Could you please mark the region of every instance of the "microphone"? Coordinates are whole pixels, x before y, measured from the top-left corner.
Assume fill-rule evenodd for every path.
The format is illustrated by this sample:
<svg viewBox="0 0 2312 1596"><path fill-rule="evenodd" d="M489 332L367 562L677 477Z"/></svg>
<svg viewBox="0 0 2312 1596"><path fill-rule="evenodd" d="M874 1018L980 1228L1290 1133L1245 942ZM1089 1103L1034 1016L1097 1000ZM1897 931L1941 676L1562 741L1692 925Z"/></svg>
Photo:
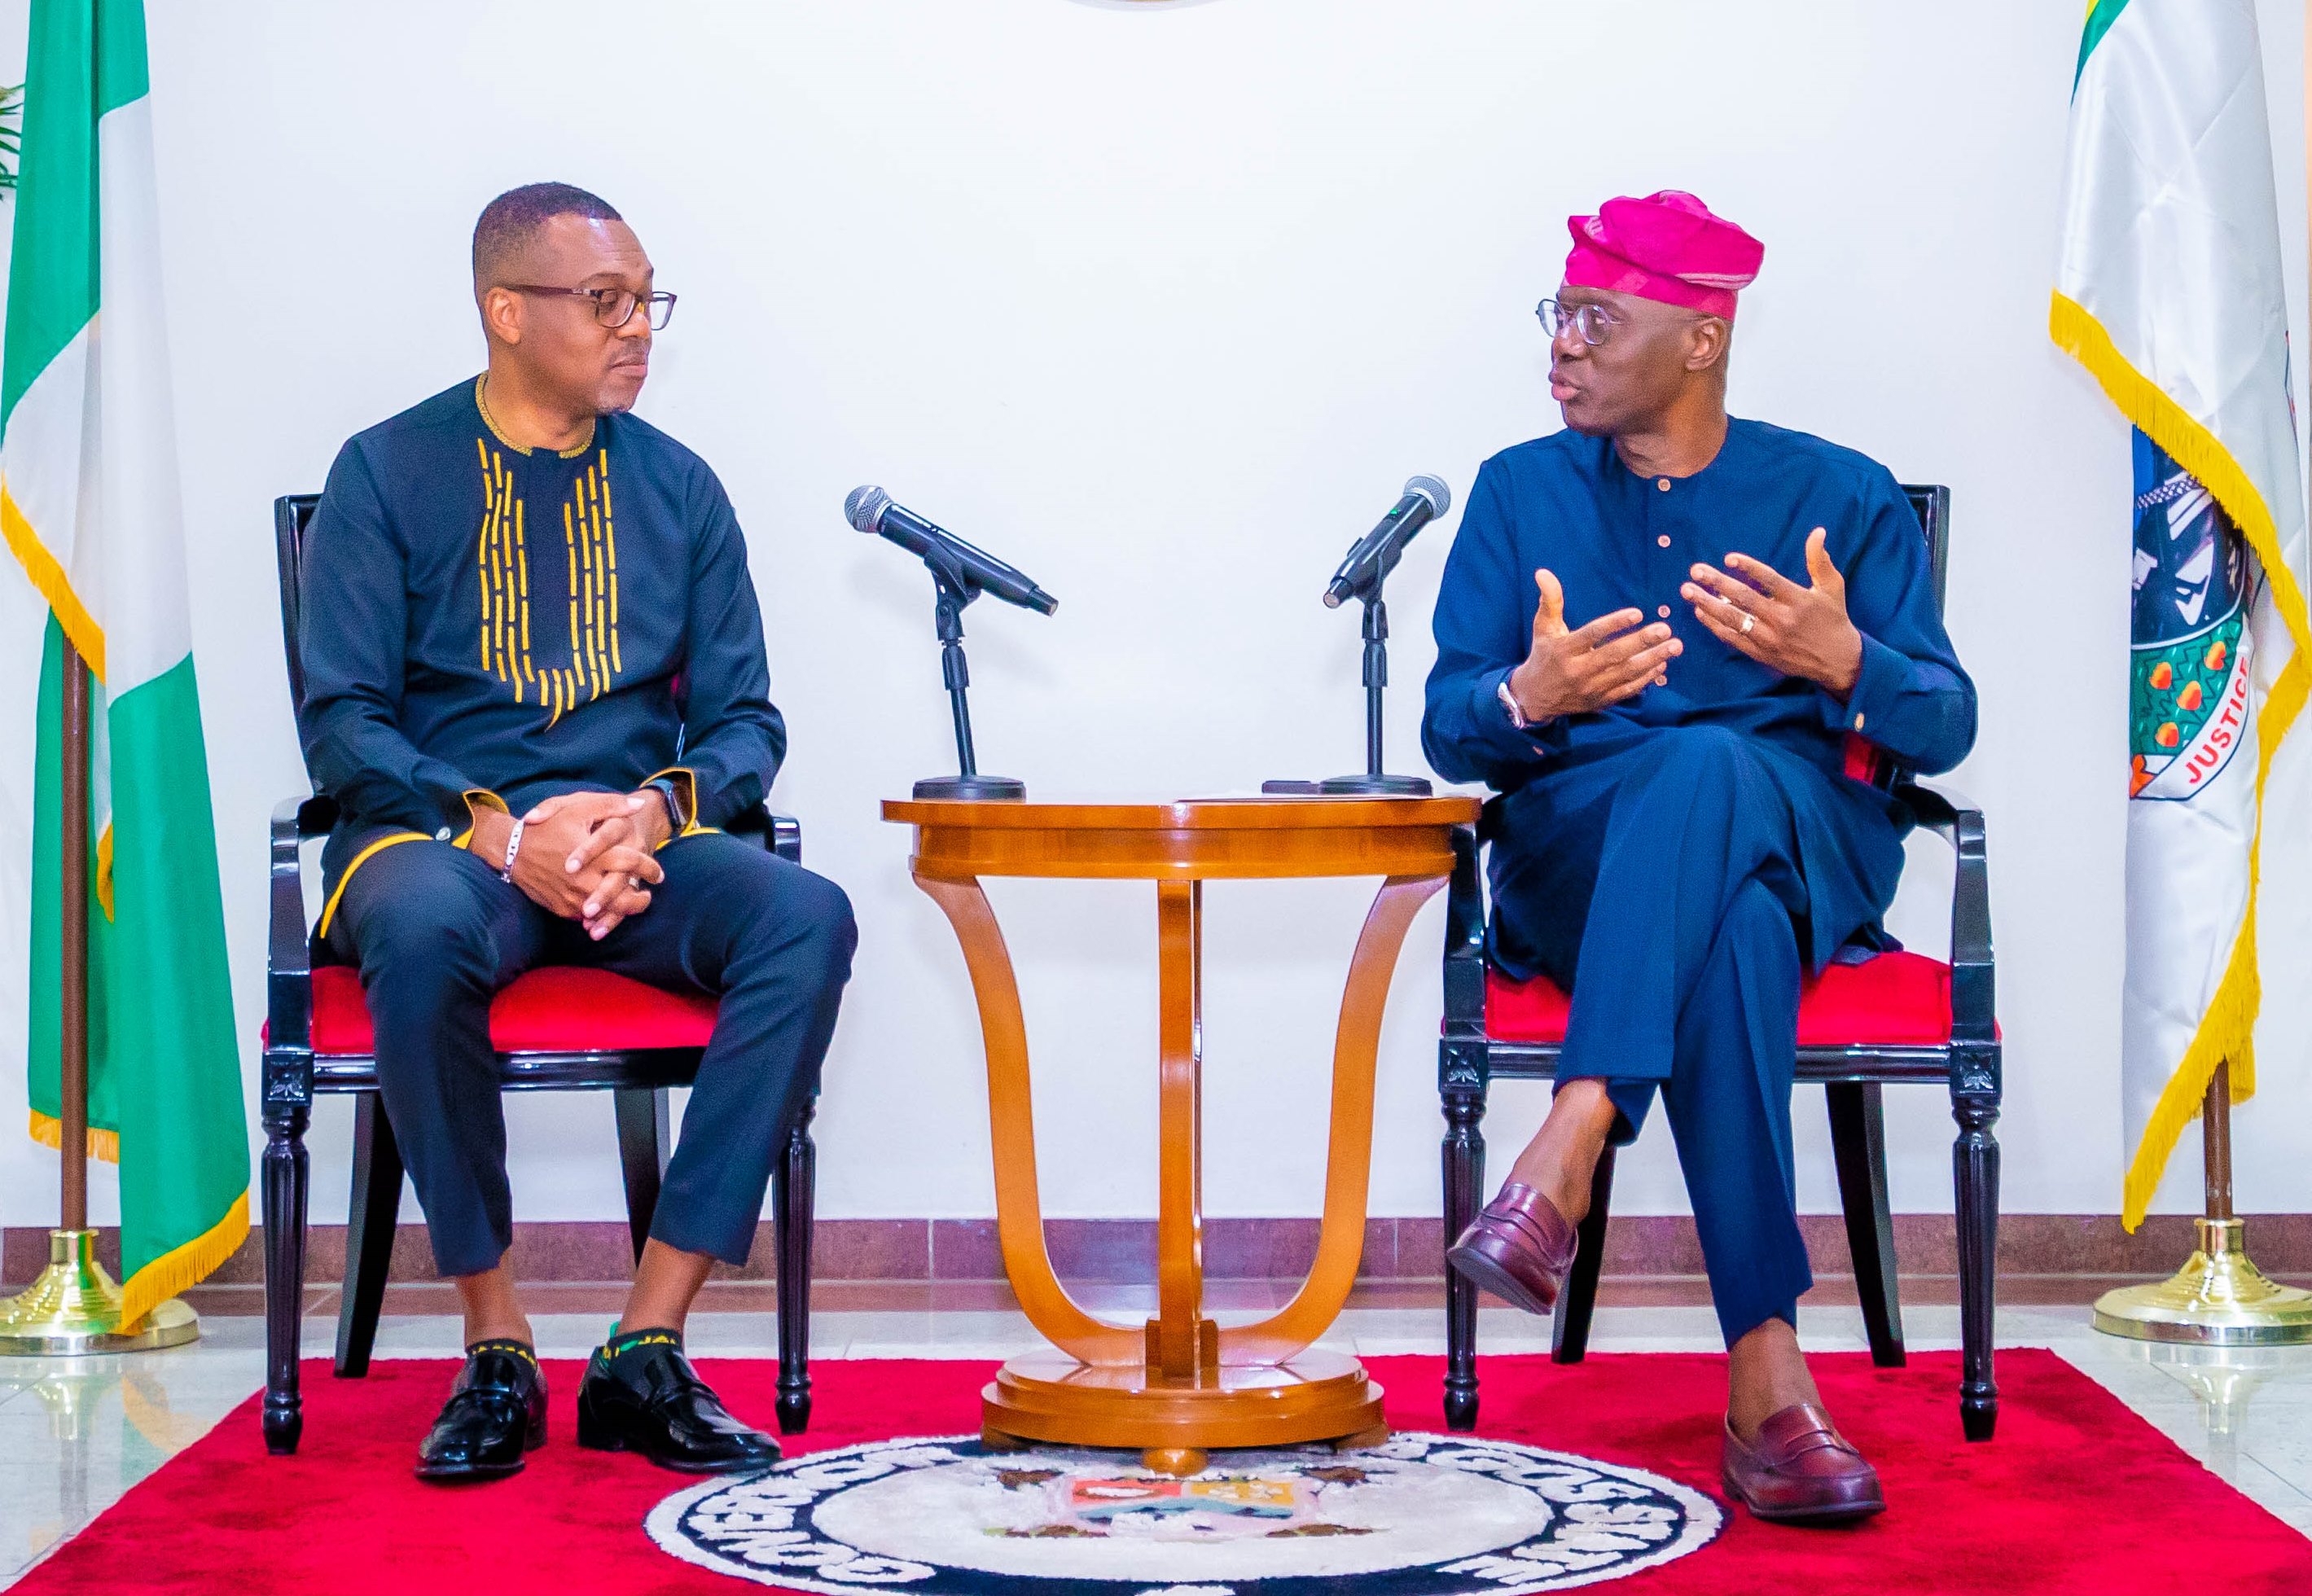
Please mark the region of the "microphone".
<svg viewBox="0 0 2312 1596"><path fill-rule="evenodd" d="M1383 520L1353 547L1332 578L1323 598L1327 608L1336 608L1345 601L1379 585L1397 565L1406 546L1424 524L1447 513L1452 503L1448 485L1435 477L1417 474L1406 483L1402 497Z"/></svg>
<svg viewBox="0 0 2312 1596"><path fill-rule="evenodd" d="M848 494L845 505L845 519L859 531L876 533L921 557L934 572L972 590L986 592L1003 601L1048 616L1056 609L1056 601L1021 573L912 512L896 504L880 486L862 485Z"/></svg>

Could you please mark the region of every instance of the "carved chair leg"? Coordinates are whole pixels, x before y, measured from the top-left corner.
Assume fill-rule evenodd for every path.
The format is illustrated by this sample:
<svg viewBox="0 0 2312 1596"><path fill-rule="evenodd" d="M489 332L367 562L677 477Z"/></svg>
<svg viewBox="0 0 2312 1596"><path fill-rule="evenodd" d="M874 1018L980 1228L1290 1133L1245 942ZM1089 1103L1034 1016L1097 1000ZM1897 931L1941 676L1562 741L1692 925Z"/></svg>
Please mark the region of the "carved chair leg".
<svg viewBox="0 0 2312 1596"><path fill-rule="evenodd" d="M1882 1086L1878 1083L1836 1082L1826 1085L1834 1153L1856 1287L1874 1363L1878 1367L1902 1367L1906 1363L1887 1175Z"/></svg>
<svg viewBox="0 0 2312 1596"><path fill-rule="evenodd" d="M664 1171L670 1156L670 1094L665 1088L617 1088L613 1094L632 1250L637 1264L649 1237Z"/></svg>
<svg viewBox="0 0 2312 1596"><path fill-rule="evenodd" d="M1953 1113L1960 1130L1954 1145L1954 1171L1957 1192L1963 1364L1960 1408L1964 1433L1969 1441L1990 1440L1995 1427L1999 1403L1993 1365L1996 1239L1999 1200L2000 1151L1992 1128L2000 1113L1997 1095L1954 1094Z"/></svg>
<svg viewBox="0 0 2312 1596"><path fill-rule="evenodd" d="M1486 1109L1486 1089L1483 1083L1449 1084L1442 1089L1442 1110L1448 1127L1441 1147L1444 1205L1443 1247L1449 1247L1481 1208L1485 1148L1479 1127ZM1449 1267L1445 1268L1448 1356L1444 1406L1449 1430L1465 1432L1475 1428L1478 1405L1476 1361L1476 1287Z"/></svg>
<svg viewBox="0 0 2312 1596"><path fill-rule="evenodd" d="M1616 1149L1609 1145L1603 1152L1594 1171L1589 1211L1577 1229L1576 1255L1553 1318L1553 1360L1561 1364L1579 1363L1585 1357L1596 1302L1615 1168Z"/></svg>
<svg viewBox="0 0 2312 1596"><path fill-rule="evenodd" d="M261 1426L269 1454L286 1455L295 1451L302 1429L299 1363L303 1302L308 1162L303 1138L311 1110L305 1101L267 1102L263 1115L268 1140L262 1157L261 1178L267 1288L267 1386Z"/></svg>
<svg viewBox="0 0 2312 1596"><path fill-rule="evenodd" d="M365 1092L356 1096L353 1170L344 1285L337 1325L335 1372L340 1378L364 1377L369 1366L389 1276L405 1170L396 1138L378 1093Z"/></svg>
<svg viewBox="0 0 2312 1596"><path fill-rule="evenodd" d="M807 1099L800 1110L775 1177L773 1197L777 1256L776 1308L778 1318L779 1357L776 1409L780 1433L792 1435L806 1429L811 1408L809 1345L815 1187L815 1147L809 1129L815 1112L815 1099Z"/></svg>

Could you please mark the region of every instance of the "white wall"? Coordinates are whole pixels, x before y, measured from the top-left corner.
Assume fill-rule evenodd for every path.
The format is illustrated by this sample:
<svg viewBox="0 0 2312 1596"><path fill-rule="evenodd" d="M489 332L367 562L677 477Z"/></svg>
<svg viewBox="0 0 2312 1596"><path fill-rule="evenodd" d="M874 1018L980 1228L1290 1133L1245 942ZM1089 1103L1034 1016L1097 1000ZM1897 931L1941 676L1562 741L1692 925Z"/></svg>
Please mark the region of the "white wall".
<svg viewBox="0 0 2312 1596"><path fill-rule="evenodd" d="M2129 472L2125 426L2044 333L2078 6L1629 0L1609 6L1259 0L1142 7L1057 0L870 0L669 7L429 1L363 6L153 7L154 110L201 672L235 978L254 1104L267 808L302 783L281 669L267 506L276 493L313 488L345 435L477 368L464 254L472 215L496 190L545 176L586 184L626 210L681 303L642 408L717 466L747 525L794 753L775 797L806 823L810 860L853 892L864 937L823 1101L822 1214L985 1215L993 1203L976 1018L950 930L906 875L908 837L876 810L950 757L923 572L840 521L843 493L868 479L1017 561L1064 601L1050 620L986 603L968 616L983 760L1041 795L1189 795L1353 766L1360 753L1356 624L1316 602L1333 560L1417 469L1466 489L1485 454L1557 425L1531 305L1558 280L1567 213L1612 193L1690 187L1767 241L1765 275L1746 299L1732 399L1738 412L1824 433L1956 494L1950 627L1984 694L1981 743L1955 780L1989 810L2009 1076L2005 1200L2016 1211L2111 1211L2123 1157L2116 1086ZM1216 888L1208 953L1209 1206L1215 1214L1315 1212L1331 1013L1369 883ZM1047 1208L1064 1215L1153 1211L1153 896L1143 885L999 884L1037 1046ZM1387 1030L1374 1211L1435 1211L1435 907L1416 929ZM2312 1101L2300 978L2271 969L2264 1098L2238 1118L2241 1197L2249 1208L2312 1207L2301 1143ZM511 1108L520 1215L609 1217L619 1206L606 1102L525 1098ZM1414 765L1428 613L1451 525L1426 532L1396 579L1394 762ZM1939 1092L1889 1094L1897 1206L1947 1208L1949 1123ZM2286 234L2302 279L2301 14L2267 4ZM0 1214L17 1225L54 1215L54 1158L0 1130ZM1630 1212L1683 1207L1667 1133L1654 1127L1623 1178ZM1927 839L1895 925L1936 952L1948 869ZM341 1215L348 1109L326 1103L314 1133L317 1220ZM1818 1108L1800 1100L1804 1204L1836 1206ZM1496 1147L1519 1143L1542 1109L1537 1089L1507 1087L1487 1124ZM0 1070L0 1128L21 1122L14 1066ZM20 1057L21 1014L5 1013L0 1057Z"/></svg>

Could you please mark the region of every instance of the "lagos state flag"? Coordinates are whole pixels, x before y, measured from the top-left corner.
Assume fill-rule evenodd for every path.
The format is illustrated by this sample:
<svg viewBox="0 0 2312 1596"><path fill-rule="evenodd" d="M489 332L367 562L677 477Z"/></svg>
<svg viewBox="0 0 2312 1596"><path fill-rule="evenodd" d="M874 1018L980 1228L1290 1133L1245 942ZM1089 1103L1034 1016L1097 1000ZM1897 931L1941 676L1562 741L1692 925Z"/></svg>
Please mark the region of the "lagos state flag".
<svg viewBox="0 0 2312 1596"><path fill-rule="evenodd" d="M69 636L91 668L94 870L90 937L91 1146L119 1164L125 1325L215 1267L248 1233L249 1145L231 1007L211 807L188 622L185 556L160 276L145 40L141 0L33 0L0 394L0 532L50 610L40 673L30 899L29 1072L33 1136L58 1141L61 637Z"/></svg>
<svg viewBox="0 0 2312 1596"><path fill-rule="evenodd" d="M2133 507L2133 645L2122 1068L2132 1158L2124 1189L2124 1223L2139 1223L2179 1136L2195 1115L2218 1065L2229 1060L2235 1101L2255 1091L2253 1033L2260 1002L2256 930L2258 827L2302 826L2308 817L2263 811L2273 753L2302 707L2312 667L2306 609L2306 529L2290 399L2287 320L2270 134L2253 0L2097 0L2089 13L2073 91L2061 257L2050 323L2054 339L2085 365L2136 428Z"/></svg>

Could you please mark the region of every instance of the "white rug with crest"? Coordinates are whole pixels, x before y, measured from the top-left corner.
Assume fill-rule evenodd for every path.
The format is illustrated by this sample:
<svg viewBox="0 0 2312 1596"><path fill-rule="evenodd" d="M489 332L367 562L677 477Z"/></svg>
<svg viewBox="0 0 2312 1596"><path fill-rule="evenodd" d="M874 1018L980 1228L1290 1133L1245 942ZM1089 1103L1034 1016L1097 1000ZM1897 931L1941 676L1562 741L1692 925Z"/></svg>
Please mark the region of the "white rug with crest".
<svg viewBox="0 0 2312 1596"><path fill-rule="evenodd" d="M645 1522L655 1544L684 1561L760 1584L812 1592L901 1591L933 1596L1520 1596L1610 1582L1704 1548L1721 1530L1723 1512L1708 1495L1643 1471L1512 1443L1403 1432L1379 1448L1336 1455L1326 1447L1218 1454L1202 1474L1182 1480L1143 1470L1135 1453L1048 1447L996 1454L971 1435L885 1441L800 1457L755 1476L706 1481L662 1500Z"/></svg>

